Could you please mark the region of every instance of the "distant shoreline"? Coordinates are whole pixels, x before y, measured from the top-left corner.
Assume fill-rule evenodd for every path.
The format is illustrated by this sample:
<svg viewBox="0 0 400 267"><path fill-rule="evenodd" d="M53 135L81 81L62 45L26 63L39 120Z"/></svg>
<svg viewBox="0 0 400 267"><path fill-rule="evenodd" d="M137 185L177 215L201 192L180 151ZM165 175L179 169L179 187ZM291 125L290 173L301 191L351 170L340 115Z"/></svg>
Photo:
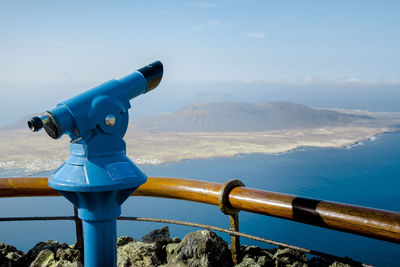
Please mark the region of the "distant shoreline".
<svg viewBox="0 0 400 267"><path fill-rule="evenodd" d="M205 154L201 155L196 155L199 157L189 157L185 158L181 157L177 160L176 158L170 158L172 159L163 161L155 159L140 159L128 155L137 165L148 166L161 166L165 164L181 162L192 160L202 160L222 158L235 158L253 154L280 155L290 153L309 148L326 148L347 149L351 149L356 146L363 145L369 142L374 142L376 138L380 138L382 136L392 134L399 134L400 130L388 130L390 131L375 132L377 133L346 143L339 143L335 146L331 145L331 142L321 143L318 145L301 145L290 147L290 149L283 149L288 147L281 146L282 149L271 152L265 151L249 151L245 153L237 153L230 155L209 155ZM8 174L12 176L13 170L18 175L27 175L31 176L46 175L47 172L51 173L61 165L63 161L62 159L57 160L51 159L47 160L42 158L43 159L15 162L0 161L0 175L3 176Z"/></svg>
<svg viewBox="0 0 400 267"><path fill-rule="evenodd" d="M313 148L325 148L346 149L350 149L357 146L364 145L365 142L373 142L375 138L388 134L395 134L400 133L399 130L386 130L384 131L380 131L368 136L361 138L353 140L349 142L340 143L336 145L331 145L330 141L325 142L327 143L322 142L318 145L303 145L301 144L297 146L287 147L281 146L282 149L278 149L275 151L252 151L244 153L238 153L231 155L222 155L198 157L182 158L178 160L173 160L159 161L155 164L149 163L138 163L146 160L134 160L135 163L139 165L161 165L174 162L179 162L191 160L201 160L221 158L234 158L239 157L245 155L256 154L275 155L279 155L298 151L302 149Z"/></svg>
<svg viewBox="0 0 400 267"><path fill-rule="evenodd" d="M351 149L358 146L362 146L365 145L364 143L360 144L357 143L366 142L375 142L370 140L370 138L382 136L388 134L395 134L400 133L400 131L395 131L397 132L385 132L372 136L369 138L356 141L352 144L343 146L332 147L310 146L301 146L288 150L280 152L274 153L255 152L251 153L241 154L237 154L231 157L228 156L224 157L218 157L198 158L194 158L182 159L179 161L169 161L156 164L139 164L135 162L135 164L139 165L150 166L152 165L159 166L170 163L176 163L193 160L204 160L215 159L234 158L238 158L242 156L255 155L255 154L260 155L275 155L277 156L289 153L301 151L305 150L308 148L325 149L323 148L330 149Z"/></svg>

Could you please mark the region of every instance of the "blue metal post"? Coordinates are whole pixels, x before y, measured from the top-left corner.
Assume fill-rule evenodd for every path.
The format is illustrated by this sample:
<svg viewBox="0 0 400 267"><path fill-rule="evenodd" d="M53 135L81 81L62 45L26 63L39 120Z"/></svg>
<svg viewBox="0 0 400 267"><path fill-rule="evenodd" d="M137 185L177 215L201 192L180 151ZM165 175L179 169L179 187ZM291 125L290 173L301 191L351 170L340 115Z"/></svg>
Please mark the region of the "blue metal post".
<svg viewBox="0 0 400 267"><path fill-rule="evenodd" d="M58 104L55 108L29 120L28 125L33 132L44 128L51 138L57 139L66 133L71 137L70 156L53 174L49 179L49 186L57 190L78 208L78 217L82 219L84 239L84 254L85 266L89 267L102 266L116 266L116 221L121 212L121 205L139 186L146 182L147 178L126 155L126 145L123 139L127 129L129 120L128 110L131 106L128 101L139 95L146 93L156 87L161 80L163 72L162 62L155 62L119 80L112 80Z"/></svg>
<svg viewBox="0 0 400 267"><path fill-rule="evenodd" d="M83 220L83 229L85 234L84 245L85 250L84 255L86 266L116 266L116 220L98 221L87 221Z"/></svg>

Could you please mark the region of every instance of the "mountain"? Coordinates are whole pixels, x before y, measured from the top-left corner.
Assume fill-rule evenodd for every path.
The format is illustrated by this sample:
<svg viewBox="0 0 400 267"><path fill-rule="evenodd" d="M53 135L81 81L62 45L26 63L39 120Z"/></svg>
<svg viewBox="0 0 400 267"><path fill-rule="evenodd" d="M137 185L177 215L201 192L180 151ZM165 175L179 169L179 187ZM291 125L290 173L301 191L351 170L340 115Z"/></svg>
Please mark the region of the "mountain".
<svg viewBox="0 0 400 267"><path fill-rule="evenodd" d="M212 103L197 103L189 105L173 113L160 115L154 115L133 117L132 125L137 128L156 131L167 131L198 132L202 131L211 132L238 132L261 131L306 128L314 128L328 126L339 126L366 120L370 121L374 118L365 115L357 114L342 113L337 111L311 108L304 105L287 102L264 102L259 104L238 102L214 102ZM7 130L26 129L28 132L27 121L32 115L29 115L7 126L0 127L0 130Z"/></svg>
<svg viewBox="0 0 400 267"><path fill-rule="evenodd" d="M330 110L315 109L302 105L289 102L265 102L257 104L250 103L228 102L219 102L217 103L205 103L189 105L178 111L170 114L153 116L144 116L133 119L136 127L148 130L165 131L200 132L201 131L209 132L226 131L238 131L242 132L276 130L303 128L314 128L328 126L335 126L344 125L361 120L370 120L374 118L363 115L346 114Z"/></svg>

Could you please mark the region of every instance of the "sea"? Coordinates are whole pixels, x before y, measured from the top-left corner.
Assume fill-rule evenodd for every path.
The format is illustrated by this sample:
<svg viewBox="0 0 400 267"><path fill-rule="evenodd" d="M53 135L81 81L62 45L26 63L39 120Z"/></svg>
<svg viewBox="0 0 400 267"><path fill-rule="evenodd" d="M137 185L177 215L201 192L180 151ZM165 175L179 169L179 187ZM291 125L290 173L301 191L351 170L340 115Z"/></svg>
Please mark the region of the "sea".
<svg viewBox="0 0 400 267"><path fill-rule="evenodd" d="M239 179L249 187L319 199L346 203L400 212L400 132L380 135L344 148L326 148L302 147L289 152L277 154L258 154L242 155L232 158L215 158L199 160L187 160L180 162L157 165L138 165L149 176L160 176L188 178L219 182L224 182L230 179ZM400 266L400 245L290 221L246 212L239 212L240 230L245 233L341 256L347 256L362 262L379 266ZM123 204L122 215L183 220L223 227L229 227L228 217L222 214L216 206L185 201L144 197L131 197ZM20 250L27 251L40 241L47 240L56 240L71 244L75 242L74 223L69 221L36 221L34 222L0 222L0 241L16 246ZM73 214L73 206L62 197L33 197L31 198L0 198L0 216L52 216ZM118 236L128 235L139 239L145 234L166 224L143 222L121 221L118 224ZM172 237L177 236L183 238L186 233L198 230L197 228L173 225L168 225ZM24 170L0 170L0 177L24 176ZM267 244L241 238L241 244L271 247ZM228 241L230 236L220 233L221 237ZM36 175L50 175L44 172Z"/></svg>

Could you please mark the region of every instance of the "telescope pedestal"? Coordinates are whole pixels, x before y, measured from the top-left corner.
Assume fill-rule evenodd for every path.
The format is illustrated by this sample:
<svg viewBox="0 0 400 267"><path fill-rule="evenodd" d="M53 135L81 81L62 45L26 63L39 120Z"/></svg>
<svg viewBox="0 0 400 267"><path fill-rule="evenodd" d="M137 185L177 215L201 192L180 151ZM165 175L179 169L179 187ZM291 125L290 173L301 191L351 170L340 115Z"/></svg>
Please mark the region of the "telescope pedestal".
<svg viewBox="0 0 400 267"><path fill-rule="evenodd" d="M148 179L126 156L124 151L117 151L100 154L96 153L95 156L91 157L87 145L83 144L71 144L71 154L67 161L53 174L49 180L49 185L57 190L78 208L78 217L82 219L84 240L84 259L86 267L104 266L111 267L116 266L116 220L120 216L122 203L142 184Z"/></svg>
<svg viewBox="0 0 400 267"><path fill-rule="evenodd" d="M86 267L107 266L116 266L116 222L121 213L121 205L138 187L128 189L115 191L95 192L82 192L58 191L78 208L78 217L82 220L84 239L84 261Z"/></svg>

